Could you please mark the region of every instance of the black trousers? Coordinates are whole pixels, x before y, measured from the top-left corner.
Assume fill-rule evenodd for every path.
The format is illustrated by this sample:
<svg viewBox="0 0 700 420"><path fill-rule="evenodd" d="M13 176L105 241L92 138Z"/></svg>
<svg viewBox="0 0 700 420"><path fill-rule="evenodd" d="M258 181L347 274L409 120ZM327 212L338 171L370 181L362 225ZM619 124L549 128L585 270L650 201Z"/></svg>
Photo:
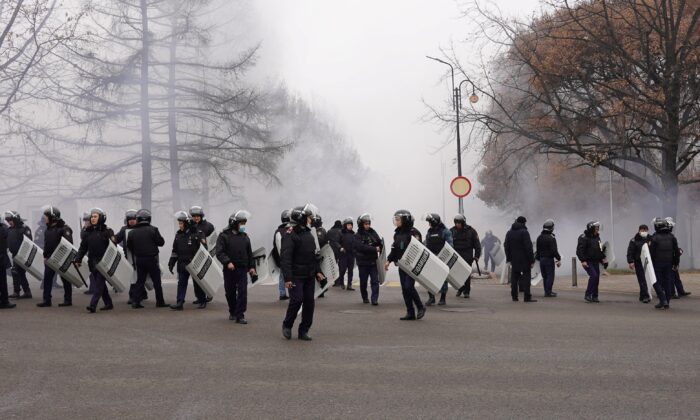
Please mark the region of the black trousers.
<svg viewBox="0 0 700 420"><path fill-rule="evenodd" d="M529 300L531 297L530 285L531 277L531 271L530 267L525 270L516 270L514 267L511 271L511 292L512 298L516 299L519 296L518 291L523 292L526 300Z"/></svg>
<svg viewBox="0 0 700 420"><path fill-rule="evenodd" d="M150 275L153 282L154 291L155 291L157 304L164 304L164 300L161 279L161 274L158 256L139 257L135 257L135 264L137 272L137 282L131 290L131 299L133 303L140 303L145 293L145 286L146 278Z"/></svg>
<svg viewBox="0 0 700 420"><path fill-rule="evenodd" d="M415 287L415 280L408 275L407 273L400 269L399 270L399 275L402 293L407 311L407 315L411 316L415 316L415 310L414 306L420 310L425 308Z"/></svg>
<svg viewBox="0 0 700 420"><path fill-rule="evenodd" d="M4 264L0 264L0 273L4 273L0 277L0 304L5 304L9 303L9 298L7 281L6 270L8 268Z"/></svg>
<svg viewBox="0 0 700 420"><path fill-rule="evenodd" d="M312 277L301 279L295 279L292 286L288 291L290 299L286 315L282 325L286 328L292 328L296 319L299 309L302 308L301 316L302 318L299 327L299 333L305 333L309 331L312 325L315 305L314 297L316 280Z"/></svg>
<svg viewBox="0 0 700 420"><path fill-rule="evenodd" d="M236 268L233 270L229 270L228 268L224 268L223 272L225 292L230 314L231 315L239 319L243 318L247 309L247 292L248 280L247 276L248 270L247 268Z"/></svg>
<svg viewBox="0 0 700 420"><path fill-rule="evenodd" d="M54 279L56 275L55 271L46 265L44 269L43 288L43 302L52 302L52 288ZM72 284L62 278L61 279L63 285L64 293L64 303L72 303Z"/></svg>
<svg viewBox="0 0 700 420"><path fill-rule="evenodd" d="M22 268L17 265L18 264L14 264L11 270L13 281L13 290L15 294L19 295L22 290L26 294L31 294L31 292L27 278L26 271Z"/></svg>

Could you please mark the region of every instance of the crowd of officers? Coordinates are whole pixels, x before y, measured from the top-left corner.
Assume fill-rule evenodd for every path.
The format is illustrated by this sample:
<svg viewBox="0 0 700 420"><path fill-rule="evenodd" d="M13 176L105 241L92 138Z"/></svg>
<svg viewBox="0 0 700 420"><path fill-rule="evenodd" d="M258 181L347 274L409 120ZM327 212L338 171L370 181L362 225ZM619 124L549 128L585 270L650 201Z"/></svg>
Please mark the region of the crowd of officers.
<svg viewBox="0 0 700 420"><path fill-rule="evenodd" d="M248 275L255 280L257 275L250 239L245 226L251 214L243 209L230 216L226 227L211 245L207 241L216 231L199 205L175 214L178 224L168 264L168 270L178 278L176 301L171 305L166 304L162 289L159 249L166 244L157 227L152 225L150 210L129 210L125 213L124 224L117 233L106 225L107 216L103 210L95 208L84 214L79 247L73 262L78 268L86 256L90 274L88 294L92 295L87 311L95 314L100 298L104 304L99 310L108 311L114 308L106 279L96 267L112 242L122 246L125 257L135 267L136 281L130 286L128 303L135 309L141 309L148 298L146 283L150 282L155 293L156 307L183 311L190 274L186 268L200 248L204 247L221 263L230 320L246 325ZM353 218L337 220L327 232L323 227L323 221L315 206L308 204L282 212L281 223L274 232L271 257L279 268L279 300L290 300L282 328L283 337L290 339L297 314L301 309L298 338L307 341L313 320L315 294L317 282L325 286L327 281L321 269L321 249L328 243L341 273L331 286L353 292L354 265L358 267L360 295L364 304L379 305L379 259L384 251L384 240L372 227L372 218L368 213L357 217L357 233ZM488 230L483 241L463 215L454 216L454 226L448 228L437 213L429 213L422 218L429 225L424 237L416 227L413 215L408 210L397 210L394 215L394 238L383 269L399 262L413 237L422 242L436 256L447 243L471 266L484 255L485 269L495 270L494 251L501 241ZM648 244L657 279L654 288L659 301L655 308L668 310L670 299L690 295L684 290L678 271L681 250L672 232L674 224L672 219L656 218L653 223L656 232L651 236L647 225L642 225L628 246L627 261L639 280L640 302L649 303L651 298L646 281L642 250ZM561 263L552 219L546 221L534 247L526 225L528 220L521 216L512 225L503 242L506 262L510 264L511 300L518 301L522 292L525 302L535 302L530 289L532 268L539 261L545 297L557 297L553 289L555 270ZM0 270L11 269L15 293L8 295L6 275L0 278L0 309L15 308L9 299L32 299L25 271L6 255L16 256L24 237L32 238L31 231L17 211L6 211L5 218L7 225L0 223ZM601 266L607 268L606 254L600 238L600 223L592 221L578 240L576 254L589 277L584 301L597 304ZM43 250L43 259L49 259L63 238L73 244L73 231L64 221L55 206L46 206L34 240ZM407 313L400 320L416 320L425 317L426 306L446 304L447 282L443 283L438 301L430 292L425 305L417 292L414 279L399 268L399 279ZM45 264L40 308L51 307L56 272ZM193 282L196 308L204 309L211 300L197 282ZM60 307L72 306L72 284L61 278L64 294ZM457 297L470 298L471 275L457 292Z"/></svg>

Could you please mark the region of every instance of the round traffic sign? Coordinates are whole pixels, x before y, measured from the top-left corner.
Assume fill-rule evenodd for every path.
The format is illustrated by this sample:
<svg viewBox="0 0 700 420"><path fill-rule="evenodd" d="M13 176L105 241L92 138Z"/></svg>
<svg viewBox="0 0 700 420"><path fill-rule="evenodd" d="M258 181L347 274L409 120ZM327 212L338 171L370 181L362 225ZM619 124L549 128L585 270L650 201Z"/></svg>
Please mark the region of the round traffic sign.
<svg viewBox="0 0 700 420"><path fill-rule="evenodd" d="M458 198L463 198L469 195L472 189L472 185L468 178L461 176L459 176L454 178L451 182L450 187L451 192Z"/></svg>

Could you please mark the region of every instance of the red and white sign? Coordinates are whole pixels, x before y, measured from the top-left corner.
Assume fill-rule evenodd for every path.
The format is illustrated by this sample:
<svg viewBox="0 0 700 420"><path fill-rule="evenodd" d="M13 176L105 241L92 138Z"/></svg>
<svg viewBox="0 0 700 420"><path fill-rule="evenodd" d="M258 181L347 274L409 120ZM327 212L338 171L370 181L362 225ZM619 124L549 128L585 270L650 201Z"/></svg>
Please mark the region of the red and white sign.
<svg viewBox="0 0 700 420"><path fill-rule="evenodd" d="M469 195L472 189L472 185L469 179L463 176L459 176L454 178L451 182L450 187L452 194L459 198L463 198Z"/></svg>

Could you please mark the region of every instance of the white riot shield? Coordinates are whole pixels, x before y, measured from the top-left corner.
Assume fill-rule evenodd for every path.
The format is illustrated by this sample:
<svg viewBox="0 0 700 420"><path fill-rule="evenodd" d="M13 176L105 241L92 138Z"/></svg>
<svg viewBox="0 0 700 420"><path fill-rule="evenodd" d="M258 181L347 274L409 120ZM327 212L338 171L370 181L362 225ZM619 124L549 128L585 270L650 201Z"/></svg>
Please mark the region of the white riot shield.
<svg viewBox="0 0 700 420"><path fill-rule="evenodd" d="M502 245L500 245L502 244L497 242L491 250L489 254L495 263L496 266L501 266L501 264L505 262L506 258L505 252Z"/></svg>
<svg viewBox="0 0 700 420"><path fill-rule="evenodd" d="M216 250L216 246L219 234L217 233L219 232L214 231L213 233L206 238L207 247L208 247L210 255L211 255L215 258Z"/></svg>
<svg viewBox="0 0 700 420"><path fill-rule="evenodd" d="M398 262L399 267L422 286L430 292L434 294L438 294L448 276L450 269L440 259L431 252L419 241L414 236L408 245L402 257Z"/></svg>
<svg viewBox="0 0 700 420"><path fill-rule="evenodd" d="M386 285L386 275L387 273L385 269L385 265L387 261L387 255L386 248L383 238L382 241L382 251L379 256L377 260L378 279L380 286Z"/></svg>
<svg viewBox="0 0 700 420"><path fill-rule="evenodd" d="M531 286L537 286L543 279L539 262L536 262L533 267L531 271Z"/></svg>
<svg viewBox="0 0 700 420"><path fill-rule="evenodd" d="M603 244L603 248L605 256L605 257L610 267L611 269L612 267L613 262L614 264L616 258L614 252L614 250L608 241L607 241Z"/></svg>
<svg viewBox="0 0 700 420"><path fill-rule="evenodd" d="M648 244L644 244L641 253L641 257L640 257L644 271L646 281L649 294L651 295L652 290L654 290L653 287L657 280L652 261Z"/></svg>
<svg viewBox="0 0 700 420"><path fill-rule="evenodd" d="M268 264L268 271L270 279L276 281L279 279L280 268L276 263L272 255L272 253L270 253L267 260Z"/></svg>
<svg viewBox="0 0 700 420"><path fill-rule="evenodd" d="M501 272L499 284L504 285L508 283L509 279L510 263L505 263L507 264L503 264L502 268L502 272Z"/></svg>
<svg viewBox="0 0 700 420"><path fill-rule="evenodd" d="M333 251L330 245L326 244L321 250L321 255L322 259L321 266L321 270L324 275L329 282L329 286L336 279L340 276L339 271L339 267L337 262Z"/></svg>
<svg viewBox="0 0 700 420"><path fill-rule="evenodd" d="M73 261L78 252L72 244L66 238L61 238L61 241L51 256L46 260L46 264L65 280L69 282L77 288L88 287L87 283L89 276L89 271L87 263L87 258L83 259L81 266L77 268Z"/></svg>
<svg viewBox="0 0 700 420"><path fill-rule="evenodd" d="M248 275L248 288L251 288L267 279L269 276L266 248L262 247L253 251L253 257L255 265L257 276L255 279L252 276Z"/></svg>
<svg viewBox="0 0 700 420"><path fill-rule="evenodd" d="M207 296L213 297L224 281L222 268L215 262L213 258L204 246L200 246L191 263L186 266L187 270L200 287L206 292Z"/></svg>
<svg viewBox="0 0 700 420"><path fill-rule="evenodd" d="M450 285L459 290L472 273L472 268L453 248L449 243L445 243L444 247L437 255L440 260L448 266L449 272L447 279Z"/></svg>
<svg viewBox="0 0 700 420"><path fill-rule="evenodd" d="M98 271L102 274L116 291L121 293L129 291L131 281L134 274L134 269L131 264L127 261L121 250L110 240L109 245L103 257L96 267Z"/></svg>
<svg viewBox="0 0 700 420"><path fill-rule="evenodd" d="M38 280L43 282L44 271L43 250L34 243L28 237L24 236L18 252L16 256L13 259L15 263Z"/></svg>

